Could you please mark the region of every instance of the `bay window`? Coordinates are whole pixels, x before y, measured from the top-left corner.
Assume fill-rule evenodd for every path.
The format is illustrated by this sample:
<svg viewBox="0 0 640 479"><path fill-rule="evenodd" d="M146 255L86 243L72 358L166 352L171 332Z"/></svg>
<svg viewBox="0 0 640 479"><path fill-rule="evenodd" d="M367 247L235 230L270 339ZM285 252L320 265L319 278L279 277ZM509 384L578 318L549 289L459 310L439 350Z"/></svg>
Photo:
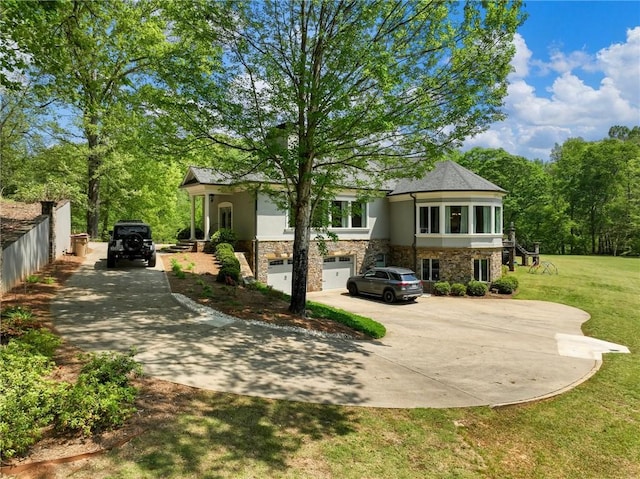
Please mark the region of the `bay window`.
<svg viewBox="0 0 640 479"><path fill-rule="evenodd" d="M468 234L468 206L445 206L445 232L448 234Z"/></svg>
<svg viewBox="0 0 640 479"><path fill-rule="evenodd" d="M473 206L474 214L474 233L491 233L491 206Z"/></svg>
<svg viewBox="0 0 640 479"><path fill-rule="evenodd" d="M439 206L420 206L419 209L419 232L422 234L435 234L439 233L439 213L440 209Z"/></svg>
<svg viewBox="0 0 640 479"><path fill-rule="evenodd" d="M496 208L495 206L494 217L494 233L497 234L501 234L503 230L502 215L502 208L498 206Z"/></svg>

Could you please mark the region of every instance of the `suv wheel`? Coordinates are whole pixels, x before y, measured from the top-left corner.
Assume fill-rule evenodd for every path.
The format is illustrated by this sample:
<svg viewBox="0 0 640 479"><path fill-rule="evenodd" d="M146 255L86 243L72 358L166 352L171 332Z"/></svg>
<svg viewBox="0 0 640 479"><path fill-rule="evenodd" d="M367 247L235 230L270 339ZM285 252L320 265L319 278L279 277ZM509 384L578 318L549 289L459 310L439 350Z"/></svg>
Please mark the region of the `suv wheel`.
<svg viewBox="0 0 640 479"><path fill-rule="evenodd" d="M358 289L355 283L350 283L347 288L351 296L357 296L358 294Z"/></svg>
<svg viewBox="0 0 640 479"><path fill-rule="evenodd" d="M156 265L156 252L153 252L149 258L148 257L147 266L150 267L155 267Z"/></svg>
<svg viewBox="0 0 640 479"><path fill-rule="evenodd" d="M395 302L396 298L394 292L390 289L388 289L384 291L383 296L383 300L387 303L391 303Z"/></svg>
<svg viewBox="0 0 640 479"><path fill-rule="evenodd" d="M114 256L110 254L108 254L107 259L107 268L112 268L116 266L116 260Z"/></svg>

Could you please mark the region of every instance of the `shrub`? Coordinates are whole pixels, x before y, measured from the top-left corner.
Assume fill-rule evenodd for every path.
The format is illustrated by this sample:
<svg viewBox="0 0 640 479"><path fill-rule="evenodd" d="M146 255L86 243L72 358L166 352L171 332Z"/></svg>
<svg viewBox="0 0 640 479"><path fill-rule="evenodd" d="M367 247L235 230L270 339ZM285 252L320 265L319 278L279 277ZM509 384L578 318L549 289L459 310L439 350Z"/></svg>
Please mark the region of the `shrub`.
<svg viewBox="0 0 640 479"><path fill-rule="evenodd" d="M191 235L191 227L189 226L182 229L177 232L176 236L178 240L186 240L190 239ZM200 239L204 238L204 233L202 229L196 228L195 233L195 237Z"/></svg>
<svg viewBox="0 0 640 479"><path fill-rule="evenodd" d="M0 417L0 450L3 460L23 452L40 438L40 430L51 422L63 384L57 383L46 377L53 367L49 354L42 354L38 352L44 342L48 345L44 349L53 354L53 335L47 332L33 331L28 334L28 343L14 338L5 346L0 348Z"/></svg>
<svg viewBox="0 0 640 479"><path fill-rule="evenodd" d="M215 245L222 243L228 243L234 248L237 240L236 235L234 231L230 229L223 228L215 232L211 237L211 242Z"/></svg>
<svg viewBox="0 0 640 479"><path fill-rule="evenodd" d="M518 287L519 283L517 277L513 276L504 276L499 279L495 281L491 284L491 290L495 289L498 293L503 294L510 294L514 292Z"/></svg>
<svg viewBox="0 0 640 479"><path fill-rule="evenodd" d="M467 294L470 296L485 296L488 291L488 287L485 283L475 280L471 280L467 285Z"/></svg>
<svg viewBox="0 0 640 479"><path fill-rule="evenodd" d="M220 283L228 283L230 279L235 283L239 282L241 278L241 272L239 266L229 265L222 265L215 280Z"/></svg>
<svg viewBox="0 0 640 479"><path fill-rule="evenodd" d="M445 296L449 295L451 291L451 287L449 283L446 281L439 281L434 284L432 290L435 296Z"/></svg>
<svg viewBox="0 0 640 479"><path fill-rule="evenodd" d="M234 250L232 245L228 243L221 243L216 246L216 256L221 265L217 278L216 277L217 282L223 283L227 283L230 279L237 283L241 278L241 273L240 264L235 255Z"/></svg>
<svg viewBox="0 0 640 479"><path fill-rule="evenodd" d="M451 285L451 290L450 294L453 296L457 296L462 297L460 296L465 296L466 292L466 286L463 284L459 283L455 283Z"/></svg>
<svg viewBox="0 0 640 479"><path fill-rule="evenodd" d="M36 321L30 309L22 306L12 306L4 309L0 316L0 335L14 337L20 336L35 326Z"/></svg>
<svg viewBox="0 0 640 479"><path fill-rule="evenodd" d="M56 426L59 430L68 431L79 431L86 435L90 434L96 431L121 425L135 410L133 405L137 394L137 389L130 384L130 376L141 373L141 366L133 360L134 352L128 354L108 353L97 355L89 355L89 360L83 367L76 383L64 392L61 406L56 419Z"/></svg>

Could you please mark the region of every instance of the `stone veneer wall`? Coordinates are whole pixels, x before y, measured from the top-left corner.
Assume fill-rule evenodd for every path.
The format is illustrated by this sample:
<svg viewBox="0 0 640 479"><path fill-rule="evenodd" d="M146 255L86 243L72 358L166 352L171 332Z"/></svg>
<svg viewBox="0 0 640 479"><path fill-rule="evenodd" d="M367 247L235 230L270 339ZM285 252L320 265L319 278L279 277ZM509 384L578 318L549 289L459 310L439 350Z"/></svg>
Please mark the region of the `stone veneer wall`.
<svg viewBox="0 0 640 479"><path fill-rule="evenodd" d="M414 249L410 246L390 246L387 240L360 241L356 240L342 240L335 243L330 241L325 242L330 256L354 256L355 274L361 273L374 266L377 254L386 254L388 259L387 265L405 267L416 271L419 277L422 259L440 259L440 278L445 281L466 283L473 278L473 259L489 259L490 277L492 281L502 277L502 249L446 249L416 248L418 262L414 261ZM247 260L255 275L257 266L257 281L267 284L268 260L279 259L288 259L292 257L293 241L262 241L258 243L258 258L256 263L254 241L239 241L235 250L245 252ZM308 283L308 291L318 291L322 289L323 258L320 254L316 242L312 241L310 249Z"/></svg>
<svg viewBox="0 0 640 479"><path fill-rule="evenodd" d="M389 254L388 240L340 240L336 242L329 241L325 243L328 250L328 256L350 256L354 257L355 274L360 273L375 265L377 254ZM259 241L258 246L258 257L256 262L254 244L250 242L240 242L237 246L237 251L248 251L247 260L254 270L254 276L257 270L256 280L266 284L268 271L269 260L291 258L293 251L293 241ZM320 253L316 241L311 241L309 253L309 266L307 291L318 291L322 290L323 257Z"/></svg>
<svg viewBox="0 0 640 479"><path fill-rule="evenodd" d="M443 248L439 249L425 248L416 248L417 261L414 260L414 248L409 246L392 246L391 256L392 264L412 269L417 269L416 273L420 276L422 259L439 259L440 267L440 279L452 282L466 283L474 277L473 259L489 259L490 279L495 280L502 276L502 249L456 248Z"/></svg>

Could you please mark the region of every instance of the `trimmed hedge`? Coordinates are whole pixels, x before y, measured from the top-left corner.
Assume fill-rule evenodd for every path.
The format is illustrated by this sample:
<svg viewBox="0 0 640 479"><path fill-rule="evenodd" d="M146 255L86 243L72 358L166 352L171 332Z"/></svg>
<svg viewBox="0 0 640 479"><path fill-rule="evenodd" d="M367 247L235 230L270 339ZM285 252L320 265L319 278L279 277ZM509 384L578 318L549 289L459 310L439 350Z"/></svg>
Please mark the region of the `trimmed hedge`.
<svg viewBox="0 0 640 479"><path fill-rule="evenodd" d="M227 283L231 280L236 283L241 280L241 273L240 264L235 255L233 246L228 243L219 243L216 247L215 254L221 265L217 276L216 281L222 283Z"/></svg>
<svg viewBox="0 0 640 479"><path fill-rule="evenodd" d="M235 247L236 242L237 240L236 235L234 231L230 229L223 228L215 232L211 237L211 241L214 245L225 244L225 243Z"/></svg>
<svg viewBox="0 0 640 479"><path fill-rule="evenodd" d="M439 281L434 284L432 290L434 295L439 296L446 296L450 294L451 290L451 285L446 281Z"/></svg>
<svg viewBox="0 0 640 479"><path fill-rule="evenodd" d="M463 297L466 293L466 289L467 289L465 285L460 283L455 283L451 285L451 290L450 294L453 296Z"/></svg>
<svg viewBox="0 0 640 479"><path fill-rule="evenodd" d="M480 282L481 281L471 280L467 285L467 294L470 296L474 296L478 297L486 295L488 291L488 287L486 283Z"/></svg>
<svg viewBox="0 0 640 479"><path fill-rule="evenodd" d="M509 275L510 276L504 276L497 280L491 283L491 290L496 290L500 294L510 294L514 292L518 287L519 283L517 277Z"/></svg>

